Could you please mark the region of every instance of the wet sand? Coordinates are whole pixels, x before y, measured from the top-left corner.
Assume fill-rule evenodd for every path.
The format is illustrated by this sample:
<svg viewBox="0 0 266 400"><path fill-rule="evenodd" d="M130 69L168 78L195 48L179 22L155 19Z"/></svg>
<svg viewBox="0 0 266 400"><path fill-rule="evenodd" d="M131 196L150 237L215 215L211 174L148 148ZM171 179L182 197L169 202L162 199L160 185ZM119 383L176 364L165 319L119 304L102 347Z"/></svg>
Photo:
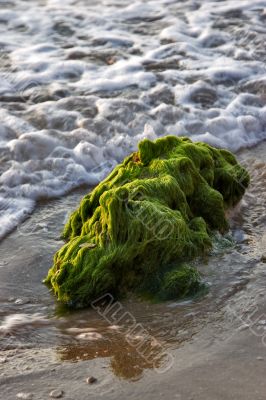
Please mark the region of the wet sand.
<svg viewBox="0 0 266 400"><path fill-rule="evenodd" d="M0 314L0 374L1 396L4 400L15 399L20 392L23 398L46 399L54 388L62 390L64 399L104 398L109 399L139 398L194 399L264 399L266 387L265 379L266 365L266 271L265 267L266 229L265 205L266 193L265 165L266 145L265 141L256 148L239 152L238 157L248 168L252 176L252 183L242 202L230 215L231 231L227 241L218 240L210 259L197 261L203 276L210 286L209 293L192 301L175 303L151 304L131 299L121 303L125 311L129 311L149 333L147 345L151 346L153 339L159 341L165 350L173 356L173 361L165 371L163 361L148 360L136 350L139 338L135 337L136 345L129 345L126 337L127 325L112 325L93 310L86 310L70 313L56 303L52 295L41 282L50 265L54 251L61 246L59 234L68 211L73 208L86 189L74 193L62 199L40 205L37 211L24 224L1 243L0 292L1 309ZM99 336L94 340L82 340L82 332L96 332ZM98 381L90 385L85 382L90 375L96 377ZM16 314L20 315L21 320L14 320ZM235 239L231 244L229 238Z"/></svg>

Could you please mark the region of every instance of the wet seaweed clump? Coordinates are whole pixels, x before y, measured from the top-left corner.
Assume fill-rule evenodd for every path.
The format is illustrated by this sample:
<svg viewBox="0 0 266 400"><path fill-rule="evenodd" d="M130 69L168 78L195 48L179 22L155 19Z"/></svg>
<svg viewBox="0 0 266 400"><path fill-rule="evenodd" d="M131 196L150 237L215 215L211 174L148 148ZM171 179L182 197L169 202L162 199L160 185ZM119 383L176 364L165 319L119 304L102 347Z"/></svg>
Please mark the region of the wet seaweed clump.
<svg viewBox="0 0 266 400"><path fill-rule="evenodd" d="M200 288L200 276L195 268L187 265L189 260L208 253L212 245L211 236L213 231L226 232L228 226L224 210L237 204L249 183L249 175L243 167L238 164L233 154L226 150L214 148L204 143L193 143L189 138L181 137L167 136L153 142L146 139L140 142L137 151L129 156L111 172L109 176L90 193L83 198L77 210L73 212L64 229L63 235L67 242L55 255L54 264L44 281L52 287L58 299L69 305L80 307L88 305L94 300L108 292L117 298L132 292L152 298L170 299L183 297L194 293Z"/></svg>

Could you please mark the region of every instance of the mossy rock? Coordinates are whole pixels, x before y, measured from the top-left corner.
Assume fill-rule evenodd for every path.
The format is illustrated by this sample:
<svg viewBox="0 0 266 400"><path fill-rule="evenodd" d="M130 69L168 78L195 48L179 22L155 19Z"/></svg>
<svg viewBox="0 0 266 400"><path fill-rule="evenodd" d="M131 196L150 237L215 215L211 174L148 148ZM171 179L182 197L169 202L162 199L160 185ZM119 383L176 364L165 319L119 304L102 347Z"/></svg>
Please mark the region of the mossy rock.
<svg viewBox="0 0 266 400"><path fill-rule="evenodd" d="M53 266L50 270L45 282L51 286L59 300L74 306L85 306L103 294L110 293L117 298L132 292L155 296L159 293L161 298L183 297L195 291L200 279L195 269L181 266L184 261L208 253L211 247L211 231L225 232L228 228L224 210L235 205L241 198L249 182L249 175L242 166L238 164L233 154L225 150L214 148L204 143L194 143L186 137L167 136L153 142L146 139L139 143L138 151L129 156L111 172L109 176L90 193L83 198L78 209L72 214L65 227L63 235L68 242L55 254Z"/></svg>
<svg viewBox="0 0 266 400"><path fill-rule="evenodd" d="M199 291L202 286L200 282L200 277L199 273L195 268L185 264L180 264L177 269L173 269L165 274L163 278L158 297L167 300L186 297L187 295L191 295L195 294Z"/></svg>

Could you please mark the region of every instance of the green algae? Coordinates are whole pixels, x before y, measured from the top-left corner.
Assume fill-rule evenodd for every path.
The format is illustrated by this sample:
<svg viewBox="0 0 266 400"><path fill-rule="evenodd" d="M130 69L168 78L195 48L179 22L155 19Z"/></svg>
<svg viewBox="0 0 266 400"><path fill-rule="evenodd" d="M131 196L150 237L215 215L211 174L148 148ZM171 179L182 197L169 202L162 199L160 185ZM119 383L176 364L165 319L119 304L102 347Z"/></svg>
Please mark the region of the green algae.
<svg viewBox="0 0 266 400"><path fill-rule="evenodd" d="M159 293L159 297L167 300L186 297L187 295L191 295L195 294L199 291L201 287L200 278L199 272L193 267L183 264L182 263L179 267L168 272L164 276Z"/></svg>
<svg viewBox="0 0 266 400"><path fill-rule="evenodd" d="M224 210L237 204L249 183L249 175L230 152L212 147L204 143L194 143L186 137L167 136L152 142L146 139L139 143L138 151L129 156L111 172L109 176L90 193L83 198L78 209L72 214L64 229L63 236L68 242L55 254L53 266L50 270L45 282L51 286L59 300L73 306L85 306L103 294L110 293L117 298L132 292L154 296L163 299L178 298L193 294L200 287L200 277L196 269L183 264L183 262L208 253L212 246L211 235L213 231L225 232L229 229Z"/></svg>

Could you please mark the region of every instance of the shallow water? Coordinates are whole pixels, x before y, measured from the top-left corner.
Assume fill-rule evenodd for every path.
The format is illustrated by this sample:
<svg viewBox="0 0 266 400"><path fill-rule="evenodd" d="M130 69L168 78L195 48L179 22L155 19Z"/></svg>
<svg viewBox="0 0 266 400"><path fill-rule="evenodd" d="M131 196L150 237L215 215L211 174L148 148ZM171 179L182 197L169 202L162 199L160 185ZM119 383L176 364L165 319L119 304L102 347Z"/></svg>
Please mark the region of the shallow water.
<svg viewBox="0 0 266 400"><path fill-rule="evenodd" d="M137 142L144 137L153 138L166 134L185 135L233 150L253 145L266 138L265 53L266 25L265 0L185 1L167 0L146 1L110 0L93 1L75 0L18 0L6 1L0 0L0 165L2 174L0 178L0 238L4 236L29 214L40 200L62 195L83 184L95 185L115 164L136 147Z"/></svg>
<svg viewBox="0 0 266 400"><path fill-rule="evenodd" d="M22 0L0 1L0 186L0 239L13 230L0 244L0 358L13 351L28 355L30 349L37 352L35 363L20 357L8 374L15 374L50 362L50 356L58 363L102 359L103 365L120 378L139 380L148 369L166 368L172 351L190 339L210 320L218 319L220 309L234 296L249 284L266 247L265 224L266 177L265 172L266 142L253 149L246 149L266 139L266 99L265 50L266 28L265 0L218 1L172 0L140 1L114 0L90 1ZM93 309L70 312L59 305L46 287L41 283L52 263L53 254L62 244L60 233L69 214L77 205L80 198L129 152L135 149L138 141L144 137L153 138L168 134L188 135L194 140L201 140L236 151L244 149L237 154L252 174L252 184L240 205L230 214L231 230L225 238L217 237L212 255L208 259L195 261L210 291L197 298L177 303L152 304L132 298L117 305L122 308L117 315L99 313ZM79 189L66 196L74 187Z"/></svg>

